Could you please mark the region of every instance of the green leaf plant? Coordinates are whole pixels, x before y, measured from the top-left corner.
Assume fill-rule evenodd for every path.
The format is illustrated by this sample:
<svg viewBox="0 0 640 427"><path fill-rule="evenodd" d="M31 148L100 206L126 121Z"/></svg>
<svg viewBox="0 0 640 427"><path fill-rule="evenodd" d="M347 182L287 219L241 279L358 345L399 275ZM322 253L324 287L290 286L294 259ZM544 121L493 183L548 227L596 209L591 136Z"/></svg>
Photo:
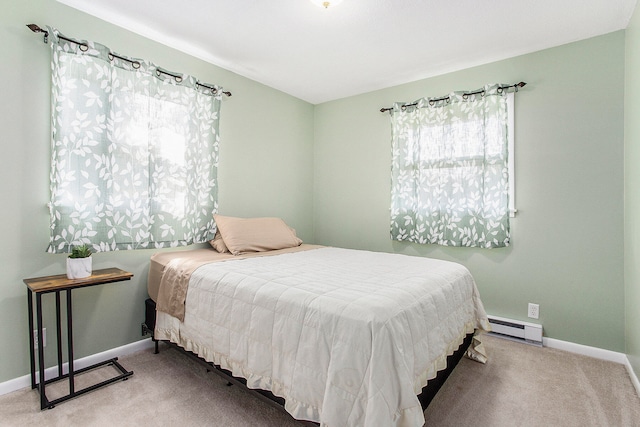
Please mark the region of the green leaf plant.
<svg viewBox="0 0 640 427"><path fill-rule="evenodd" d="M85 244L83 245L74 247L71 252L69 256L69 258L86 258L91 256L92 252L90 248Z"/></svg>

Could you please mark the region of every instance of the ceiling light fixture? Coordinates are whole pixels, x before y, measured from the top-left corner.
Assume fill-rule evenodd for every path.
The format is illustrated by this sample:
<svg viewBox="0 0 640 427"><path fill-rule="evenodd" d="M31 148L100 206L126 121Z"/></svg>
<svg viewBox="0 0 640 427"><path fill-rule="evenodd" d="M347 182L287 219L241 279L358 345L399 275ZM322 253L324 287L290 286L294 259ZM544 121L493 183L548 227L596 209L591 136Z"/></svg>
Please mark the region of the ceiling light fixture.
<svg viewBox="0 0 640 427"><path fill-rule="evenodd" d="M334 0L330 1L324 0L309 0L313 3L317 5L322 7L327 8L330 6L335 6L342 2L342 0Z"/></svg>

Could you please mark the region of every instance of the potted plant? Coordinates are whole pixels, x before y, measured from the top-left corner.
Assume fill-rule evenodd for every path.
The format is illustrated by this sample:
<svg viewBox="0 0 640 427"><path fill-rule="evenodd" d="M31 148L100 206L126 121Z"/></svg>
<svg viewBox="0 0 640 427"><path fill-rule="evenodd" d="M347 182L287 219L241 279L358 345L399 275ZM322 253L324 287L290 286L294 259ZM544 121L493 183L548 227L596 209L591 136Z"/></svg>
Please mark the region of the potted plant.
<svg viewBox="0 0 640 427"><path fill-rule="evenodd" d="M89 277L92 273L92 260L91 256L92 252L90 248L85 244L83 245L74 247L67 260L67 277L70 279L77 279Z"/></svg>

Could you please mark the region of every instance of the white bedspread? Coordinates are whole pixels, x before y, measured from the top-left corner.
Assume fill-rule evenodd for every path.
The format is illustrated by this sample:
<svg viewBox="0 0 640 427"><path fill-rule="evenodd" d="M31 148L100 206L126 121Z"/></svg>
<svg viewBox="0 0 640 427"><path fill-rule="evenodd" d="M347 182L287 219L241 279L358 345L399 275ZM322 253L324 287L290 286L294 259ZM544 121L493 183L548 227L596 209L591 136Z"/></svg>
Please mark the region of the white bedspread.
<svg viewBox="0 0 640 427"><path fill-rule="evenodd" d="M200 267L192 274L187 294L184 323L159 311L156 326L156 339L168 339L247 380L248 387L266 389L286 399L285 409L296 418L315 421L326 427L367 426L402 426L421 427L424 423L423 411L416 396L431 378L446 365L446 356L456 350L466 334L489 326L474 280L467 269L459 264L426 258L333 248L322 248L301 252L267 257L219 262Z"/></svg>

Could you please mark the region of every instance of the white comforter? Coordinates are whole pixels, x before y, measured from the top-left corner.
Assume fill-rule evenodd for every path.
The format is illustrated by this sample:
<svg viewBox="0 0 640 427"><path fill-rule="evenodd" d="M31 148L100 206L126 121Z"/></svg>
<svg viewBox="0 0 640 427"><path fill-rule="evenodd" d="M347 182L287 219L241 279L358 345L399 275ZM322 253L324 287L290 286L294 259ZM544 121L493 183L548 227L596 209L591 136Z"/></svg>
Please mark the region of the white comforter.
<svg viewBox="0 0 640 427"><path fill-rule="evenodd" d="M488 323L474 280L466 268L458 264L426 258L333 248L321 248L302 252L266 257L220 262L202 266L192 274L187 292L184 323L159 311L156 328L156 338L170 340L247 380L248 387L266 389L286 399L285 409L296 418L315 421L326 427L363 426L423 426L423 412L416 396L437 371L445 367L447 355L456 350L466 334L476 329L488 329Z"/></svg>

